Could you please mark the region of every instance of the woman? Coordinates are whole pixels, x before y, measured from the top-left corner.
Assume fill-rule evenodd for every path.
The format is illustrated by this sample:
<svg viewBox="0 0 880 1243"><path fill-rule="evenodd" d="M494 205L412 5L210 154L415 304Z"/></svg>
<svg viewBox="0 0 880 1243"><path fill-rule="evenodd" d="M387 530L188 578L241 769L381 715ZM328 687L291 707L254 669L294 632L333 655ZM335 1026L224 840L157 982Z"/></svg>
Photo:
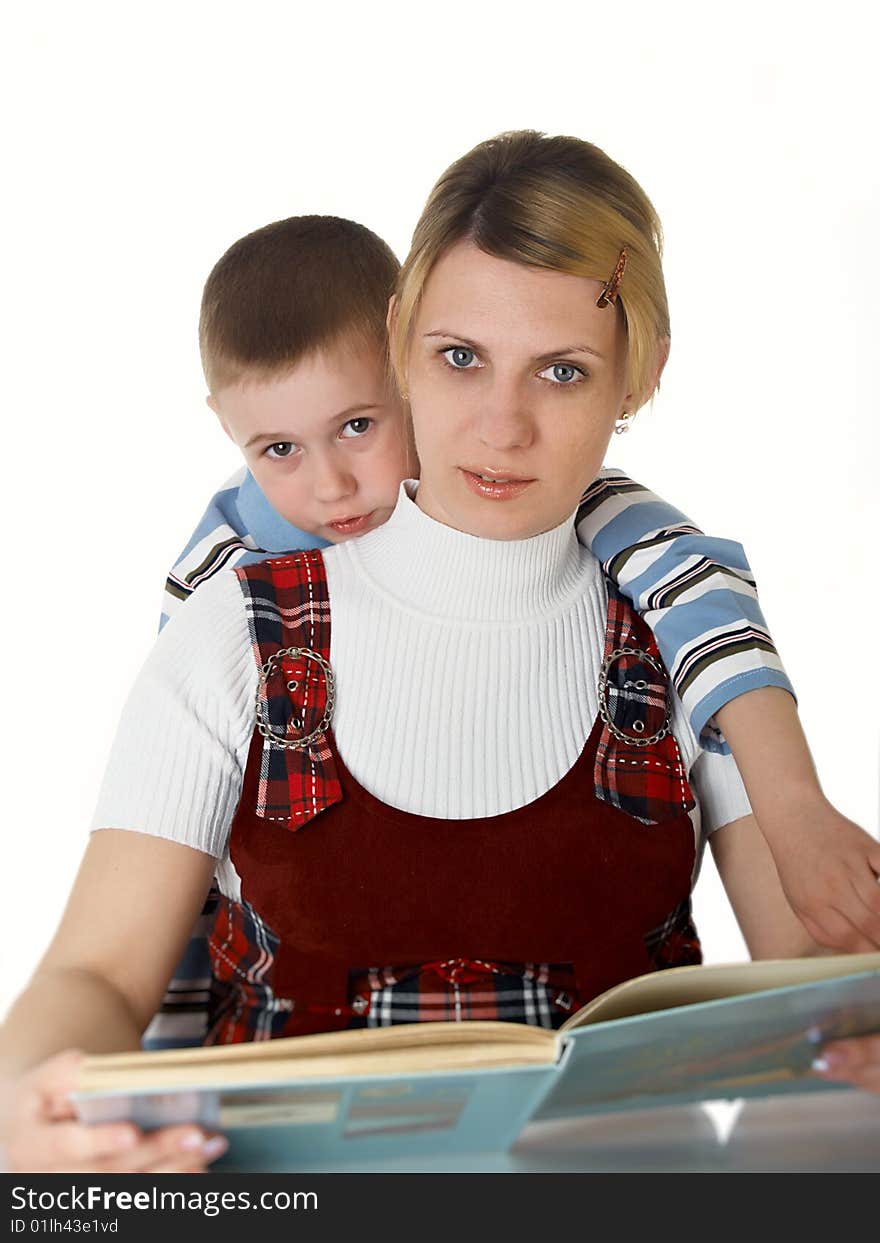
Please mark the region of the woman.
<svg viewBox="0 0 880 1243"><path fill-rule="evenodd" d="M390 522L361 539L207 583L162 637L135 688L110 761L94 834L57 938L8 1026L13 1050L28 1040L32 1059L78 1043L95 1050L134 1047L156 1006L217 864L223 896L213 940L218 981L213 1040L228 1040L419 1018L497 1015L556 1026L577 1003L624 977L697 956L687 897L706 833L753 956L795 956L815 949L788 906L729 757L699 754L677 705L667 720L665 689L648 632L606 589L597 565L575 539L571 519L582 493L599 470L612 430L651 397L665 362L668 326L654 210L636 183L600 151L576 140L519 133L481 145L441 178L418 227L390 320L394 365L411 407L422 480L405 488ZM54 1088L71 1070L63 1059L38 1070L20 1101L11 1154L22 1168L51 1168L53 1159L92 1169L201 1169L222 1144L176 1127L146 1138L129 1128L51 1124ZM876 1077L877 1041L854 1044ZM307 649L281 662L279 648ZM154 924L159 892L166 918Z"/></svg>

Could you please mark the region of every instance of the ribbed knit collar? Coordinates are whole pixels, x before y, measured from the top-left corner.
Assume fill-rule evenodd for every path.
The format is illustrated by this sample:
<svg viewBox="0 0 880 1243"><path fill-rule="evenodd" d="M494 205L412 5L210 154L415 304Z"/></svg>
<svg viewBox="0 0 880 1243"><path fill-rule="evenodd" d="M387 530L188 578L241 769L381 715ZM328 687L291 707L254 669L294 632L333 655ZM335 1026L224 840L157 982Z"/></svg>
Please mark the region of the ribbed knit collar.
<svg viewBox="0 0 880 1243"><path fill-rule="evenodd" d="M384 526L342 547L349 550L374 584L414 610L445 619L480 622L518 622L562 611L583 592L585 575L589 578L591 556L579 545L571 518L546 533L522 540L491 540L464 533L434 520L419 509L414 500L418 481L403 482L394 512Z"/></svg>

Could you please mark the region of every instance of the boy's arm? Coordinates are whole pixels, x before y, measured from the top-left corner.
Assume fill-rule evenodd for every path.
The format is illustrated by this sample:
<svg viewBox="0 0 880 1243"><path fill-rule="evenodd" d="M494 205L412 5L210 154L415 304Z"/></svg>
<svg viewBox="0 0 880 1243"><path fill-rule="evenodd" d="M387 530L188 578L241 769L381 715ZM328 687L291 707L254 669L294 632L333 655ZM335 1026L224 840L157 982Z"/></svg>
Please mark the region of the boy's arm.
<svg viewBox="0 0 880 1243"><path fill-rule="evenodd" d="M287 522L270 504L249 472L243 467L213 495L178 559L168 574L163 595L160 629L177 613L196 589L222 569L252 564L272 554L285 553L298 549L326 546L327 542L307 533Z"/></svg>
<svg viewBox="0 0 880 1243"><path fill-rule="evenodd" d="M824 796L792 698L774 688L766 688L731 700L716 714L738 765L756 818L772 852L785 897L812 937L823 946L847 952L865 952L880 947L880 844L834 808Z"/></svg>
<svg viewBox="0 0 880 1243"><path fill-rule="evenodd" d="M265 555L250 534L237 504L241 487L246 477L246 471L240 470L214 494L167 577L164 589L159 629L163 628L171 616L175 615L198 586L222 569L238 565L246 554L256 552L260 556Z"/></svg>
<svg viewBox="0 0 880 1243"><path fill-rule="evenodd" d="M755 583L741 544L705 535L686 515L619 471L604 469L584 496L575 519L579 538L603 564L603 568L650 625L694 733L705 750L728 751L727 743L714 718L719 708L733 698L762 687L779 687L794 694L771 638L758 601Z"/></svg>
<svg viewBox="0 0 880 1243"><path fill-rule="evenodd" d="M731 749L758 823L771 850L785 896L811 936L823 946L850 952L880 948L880 845L825 800L797 715L792 691L759 608L753 579L740 544L705 536L683 514L618 471L604 470L585 495L576 519L578 535L649 623L696 735L706 750Z"/></svg>
<svg viewBox="0 0 880 1243"><path fill-rule="evenodd" d="M714 832L709 839L717 868L753 959L793 957L822 953L822 944L806 939L804 929L793 916L768 853L768 847L753 817L747 817ZM829 1081L843 1083L880 1093L880 1035L869 1035L836 1041L816 1049L818 1060L813 1062L813 1071ZM771 693L791 711L791 698Z"/></svg>

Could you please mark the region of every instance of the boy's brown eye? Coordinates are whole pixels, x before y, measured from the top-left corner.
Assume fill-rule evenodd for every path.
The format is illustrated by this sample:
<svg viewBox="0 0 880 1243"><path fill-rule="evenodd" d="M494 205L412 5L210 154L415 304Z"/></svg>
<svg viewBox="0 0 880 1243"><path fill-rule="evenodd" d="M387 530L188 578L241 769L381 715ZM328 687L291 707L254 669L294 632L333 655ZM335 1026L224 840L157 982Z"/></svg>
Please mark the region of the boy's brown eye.
<svg viewBox="0 0 880 1243"><path fill-rule="evenodd" d="M266 451L270 457L288 457L293 451L295 446L292 442L276 442L268 447Z"/></svg>
<svg viewBox="0 0 880 1243"><path fill-rule="evenodd" d="M344 426L340 434L345 438L357 437L362 435L369 429L373 422L372 418L366 417L359 417L348 421Z"/></svg>

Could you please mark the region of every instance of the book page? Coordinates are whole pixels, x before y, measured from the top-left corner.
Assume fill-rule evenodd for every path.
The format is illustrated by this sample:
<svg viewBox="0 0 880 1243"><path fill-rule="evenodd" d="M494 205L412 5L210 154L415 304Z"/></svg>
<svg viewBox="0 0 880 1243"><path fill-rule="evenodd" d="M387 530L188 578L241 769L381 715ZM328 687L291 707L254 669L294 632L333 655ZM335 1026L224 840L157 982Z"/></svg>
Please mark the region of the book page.
<svg viewBox="0 0 880 1243"><path fill-rule="evenodd" d="M880 971L880 952L854 955L842 955L674 968L641 976L618 985L597 997L565 1022L561 1030L565 1032L583 1026L681 1006L871 971Z"/></svg>
<svg viewBox="0 0 880 1243"><path fill-rule="evenodd" d="M557 1034L550 1030L500 1022L410 1024L205 1048L103 1055L86 1059L80 1079L79 1094L208 1085L274 1083L293 1079L405 1073L430 1070L547 1064L556 1060Z"/></svg>

